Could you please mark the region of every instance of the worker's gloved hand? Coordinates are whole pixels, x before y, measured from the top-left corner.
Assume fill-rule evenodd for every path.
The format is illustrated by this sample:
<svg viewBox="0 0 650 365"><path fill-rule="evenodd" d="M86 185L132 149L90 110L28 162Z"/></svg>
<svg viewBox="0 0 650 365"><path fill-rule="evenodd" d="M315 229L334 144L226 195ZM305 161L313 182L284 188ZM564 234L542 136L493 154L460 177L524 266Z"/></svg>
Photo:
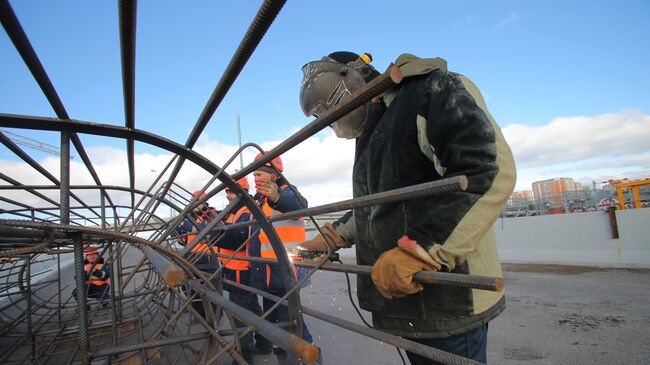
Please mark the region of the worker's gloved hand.
<svg viewBox="0 0 650 365"><path fill-rule="evenodd" d="M185 234L191 232L193 227L192 221L191 221L188 219L184 219L184 221L177 227L176 228L176 232L179 234Z"/></svg>
<svg viewBox="0 0 650 365"><path fill-rule="evenodd" d="M98 277L96 278L101 278L102 276L102 274L99 269L95 269L94 271L93 269L92 276Z"/></svg>
<svg viewBox="0 0 650 365"><path fill-rule="evenodd" d="M277 185L275 181L268 180L264 181L257 181L256 179L255 185L257 193L264 195L273 203L277 203L279 199L279 190Z"/></svg>
<svg viewBox="0 0 650 365"><path fill-rule="evenodd" d="M434 260L416 241L410 239L405 235L397 241L399 246L383 253L373 266L371 276L376 289L386 298L401 297L419 292L423 290L423 284L413 281L413 276L420 271L438 271L441 265Z"/></svg>
<svg viewBox="0 0 650 365"><path fill-rule="evenodd" d="M331 223L326 223L321 229L322 233L309 240L302 243L298 246L298 250L326 252L328 251L328 246L331 247L332 252L334 252L341 248L351 247L351 245L346 242L342 236L338 234L336 230Z"/></svg>

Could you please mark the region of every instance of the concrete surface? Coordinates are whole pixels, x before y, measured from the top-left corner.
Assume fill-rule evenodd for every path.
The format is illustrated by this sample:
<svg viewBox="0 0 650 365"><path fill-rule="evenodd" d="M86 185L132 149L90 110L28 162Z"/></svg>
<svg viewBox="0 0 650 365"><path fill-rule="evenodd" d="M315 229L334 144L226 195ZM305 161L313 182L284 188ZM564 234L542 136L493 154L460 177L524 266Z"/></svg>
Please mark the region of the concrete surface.
<svg viewBox="0 0 650 365"><path fill-rule="evenodd" d="M650 364L650 338L648 330L650 319L648 304L650 297L650 270L630 270L542 265L525 265L505 264L507 311L490 323L489 329L488 362L494 364ZM345 331L316 319L306 316L306 320L313 335L323 352L325 364L402 364L394 347ZM344 273L320 272L315 274L312 285L302 291L303 305L359 323L358 316L349 302ZM256 356L256 363L275 364L275 360L269 356ZM356 280L351 274L353 296L356 303ZM369 320L368 312L361 313Z"/></svg>
<svg viewBox="0 0 650 365"><path fill-rule="evenodd" d="M505 264L507 310L489 325L488 359L490 364L650 364L650 311L647 306L650 301L650 270L633 270L547 265ZM364 364L402 364L396 348L339 328L311 317L304 316L317 344L322 348L325 365ZM311 285L302 291L302 305L357 323L362 323L349 301L345 274L321 271L313 276ZM167 364L178 355L179 347L164 347L162 359L149 364ZM273 365L277 363L273 355L255 355L255 363ZM350 275L353 297L356 303L356 276ZM224 355L216 364L221 365L230 364L230 358ZM191 333L203 330L199 325L193 325ZM366 320L370 321L369 313L361 311ZM342 258L347 263L354 263L352 258ZM186 363L182 357L178 363Z"/></svg>

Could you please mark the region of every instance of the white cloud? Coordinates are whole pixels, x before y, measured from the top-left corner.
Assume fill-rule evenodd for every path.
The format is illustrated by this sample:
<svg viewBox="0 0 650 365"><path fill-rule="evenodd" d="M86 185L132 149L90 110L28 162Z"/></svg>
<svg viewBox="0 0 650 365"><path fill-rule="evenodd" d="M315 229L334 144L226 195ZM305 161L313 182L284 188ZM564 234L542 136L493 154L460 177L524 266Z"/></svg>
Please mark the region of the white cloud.
<svg viewBox="0 0 650 365"><path fill-rule="evenodd" d="M624 110L619 112L593 116L561 117L555 118L548 124L540 126L529 126L518 124L510 125L502 129L503 133L512 149L518 167L518 178L517 189L529 190L531 182L555 177L594 178L598 176L619 175L623 172L650 168L650 117L638 110Z"/></svg>
<svg viewBox="0 0 650 365"><path fill-rule="evenodd" d="M599 183L611 177L647 177L650 172L650 117L638 110L626 110L621 112L592 116L560 117L543 126L509 125L502 129L514 153L518 170L517 190L529 190L533 181L556 177L571 177L583 183L590 183L592 179ZM351 178L354 153L354 141L336 138L329 129L308 139L282 156L286 176L310 202L310 207L352 198ZM128 171L125 150L116 148L99 146L92 146L86 148L104 185L128 186ZM173 156L163 152L158 154L144 153L136 154L136 188L146 191L154 179ZM237 146L222 144L205 136L198 141L195 149L220 167L237 151ZM25 184L51 184L47 180L25 163L5 160L0 162L5 174ZM186 162L176 182L190 191L198 190L212 177L193 163ZM73 160L71 164L71 183L81 185L94 185L92 178L81 161ZM41 200L26 192L3 190L2 196L32 205L44 205ZM59 160L54 157L47 157L39 162L58 179L59 171ZM99 204L99 192L91 190L74 191L90 204ZM127 206L131 200L127 193L110 192L113 200ZM250 147L243 152L245 166L252 161L258 152ZM210 200L212 206L222 207L227 203L222 193ZM280 140L263 142L260 146L268 150L280 144ZM42 192L56 201L59 201L59 191L51 190ZM230 174L240 165L237 157L227 169ZM0 201L2 208L14 207Z"/></svg>
<svg viewBox="0 0 650 365"><path fill-rule="evenodd" d="M282 156L286 176L310 201L310 206L351 198L351 172L354 153L354 142L338 139L330 132L323 132L317 137L310 138ZM101 146L94 146L86 148L103 185L129 186L129 180L126 153L124 149ZM165 152L157 154L143 153L135 154L136 180L136 188L146 191L173 156ZM206 136L198 140L195 150L221 167L230 159L237 150L237 146L222 144ZM51 182L25 163L14 161L0 161L7 175L24 184L51 185ZM213 177L192 162L186 161L175 182L191 192L200 189ZM70 179L72 185L95 185L85 166L79 161L73 160L70 164ZM27 192L6 190L1 193L5 197L30 205L39 206L52 205ZM99 205L99 193L95 190L73 190L77 195L90 205ZM47 157L38 162L53 175L59 179L59 159L55 157ZM130 196L127 192L109 191L114 203L122 205L130 205ZM243 153L244 166L251 163L258 152L254 148L247 148ZM222 193L208 201L214 206L221 208L228 202ZM58 202L59 198L59 190L40 190L43 194ZM238 156L227 167L226 172L233 173L240 167L240 161ZM280 141L263 142L262 147L268 150L277 145ZM0 207L11 209L16 207L4 202L0 202ZM72 201L71 206L78 206L78 202ZM219 184L218 179L210 188ZM252 175L248 179L252 186Z"/></svg>

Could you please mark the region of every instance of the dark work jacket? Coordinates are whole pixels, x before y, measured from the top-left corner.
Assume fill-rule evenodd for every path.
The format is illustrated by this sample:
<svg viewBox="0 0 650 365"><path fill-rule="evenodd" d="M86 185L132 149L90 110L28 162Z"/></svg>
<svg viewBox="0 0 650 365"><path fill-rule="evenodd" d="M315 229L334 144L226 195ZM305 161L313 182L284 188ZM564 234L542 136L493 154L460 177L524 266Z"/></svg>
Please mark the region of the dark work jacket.
<svg viewBox="0 0 650 365"><path fill-rule="evenodd" d="M511 153L507 145L497 148L497 144L505 144L500 132L489 115L478 104L466 89L460 75L438 69L424 74L405 78L398 88L392 91L385 111L369 121L363 133L357 140L353 173L353 196L358 197L436 180L446 177L466 175L470 181L467 191L447 193L424 199L420 198L397 203L354 209L353 216L355 231L356 256L359 264L372 266L382 253L396 247L396 241L405 234L414 240L443 265L443 270L466 274L470 273L470 267L479 269L471 274L490 274L498 277L501 273L494 242L485 243L483 230L479 232L477 238L466 242L457 238L457 228L472 223L463 221L469 219L477 222L492 234L491 227L510 193L499 191L499 203L489 207L490 214L482 216L486 209L480 209L480 214L471 209L480 199L494 193L492 187L500 170L499 161L507 161L507 171L514 170ZM473 289L436 285L425 285L422 292L401 298L385 299L375 288L370 276L358 275L358 294L361 307L372 312L374 326L401 336L424 338L440 338L466 332L485 323L500 313L504 308L503 292L476 299ZM418 139L417 118L426 121L426 129L421 129L435 154L435 158L425 155ZM506 183L514 186L514 175L508 174ZM473 251L467 255L462 249L470 245ZM505 159L498 157L497 150L504 151ZM504 190L513 191L509 185Z"/></svg>
<svg viewBox="0 0 650 365"><path fill-rule="evenodd" d="M215 245L220 249L220 253L223 253L221 249L235 250L239 248L242 244L248 240L249 234L249 226L242 226L244 227L223 231L225 232L221 238L216 241ZM246 285L250 285L250 270L233 270L226 266L222 268L224 278L232 281ZM240 211L240 209L246 209L235 222L225 222L226 225L237 223L242 223L250 221L250 214L243 204L241 202L232 209L232 213L229 214L226 221ZM226 283L224 283L224 289L232 293L233 292L244 294L249 292ZM242 251L247 253L247 247L243 247Z"/></svg>
<svg viewBox="0 0 650 365"><path fill-rule="evenodd" d="M300 193L295 186L287 184L285 180L282 178L276 182L279 187L279 199L277 203L273 204L269 202L266 197L256 194L254 197L260 208L267 203L276 213L285 213L306 208L308 207L308 202ZM253 262L251 264L251 282L254 287L269 292L277 292L285 289L285 280L278 264L268 264ZM261 250L261 245L258 233L251 236L249 254L252 257L262 257ZM251 234L257 232L260 226L254 223L251 227ZM267 267L270 274L267 278Z"/></svg>

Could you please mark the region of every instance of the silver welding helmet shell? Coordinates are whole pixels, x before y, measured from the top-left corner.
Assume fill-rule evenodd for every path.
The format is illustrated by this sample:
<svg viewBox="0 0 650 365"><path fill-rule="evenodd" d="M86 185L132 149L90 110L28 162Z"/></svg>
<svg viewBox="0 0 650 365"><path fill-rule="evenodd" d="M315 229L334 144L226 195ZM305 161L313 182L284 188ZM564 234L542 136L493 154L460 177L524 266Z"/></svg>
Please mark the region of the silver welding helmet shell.
<svg viewBox="0 0 650 365"><path fill-rule="evenodd" d="M311 62L303 66L303 78L300 93L300 103L303 113L307 116L320 117L338 106L343 105L348 101L352 93L366 85L364 78L360 72L353 68L325 57L324 60ZM368 104L365 104L339 119L331 125L337 137L351 139L359 137L364 128L368 113Z"/></svg>

